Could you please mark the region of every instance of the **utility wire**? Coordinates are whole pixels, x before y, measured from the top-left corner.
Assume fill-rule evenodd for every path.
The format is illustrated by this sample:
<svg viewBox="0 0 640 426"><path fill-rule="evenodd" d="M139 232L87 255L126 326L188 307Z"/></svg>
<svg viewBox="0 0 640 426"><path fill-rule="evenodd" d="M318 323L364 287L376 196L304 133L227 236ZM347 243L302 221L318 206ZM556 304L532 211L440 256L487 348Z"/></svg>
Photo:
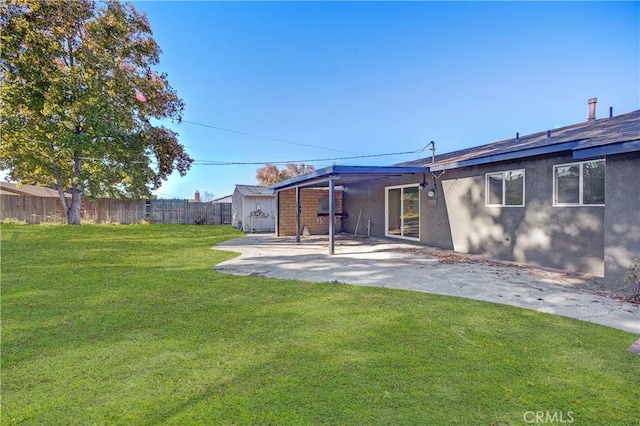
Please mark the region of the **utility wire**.
<svg viewBox="0 0 640 426"><path fill-rule="evenodd" d="M316 163L329 162L343 160L368 158L390 156L413 154L423 153L427 149L428 145L419 149L411 151L375 154L344 157L299 160L277 161L238 162L205 160L193 160L193 165L210 166L252 165L262 165L266 164L283 165L291 163ZM104 161L104 159L87 157L79 157L84 160L93 161ZM147 161L132 161L129 163L148 163ZM152 159L149 163L154 164L156 164Z"/></svg>
<svg viewBox="0 0 640 426"><path fill-rule="evenodd" d="M282 139L274 138L246 132L229 129L210 125L186 120L182 120L183 123L186 123L223 131L237 134L259 138L274 141L286 143L301 146L309 147L313 148L345 153L350 154L358 154L358 153L330 148L296 142Z"/></svg>
<svg viewBox="0 0 640 426"><path fill-rule="evenodd" d="M297 142L276 138L240 131L210 125L191 121L187 120L182 120L181 123L186 123L199 126L218 130L253 137L290 144L325 150L350 154L359 155L359 153L314 145ZM44 141L31 140L31 141L41 143L48 143ZM189 147L195 149L201 149L203 148L197 147Z"/></svg>
<svg viewBox="0 0 640 426"><path fill-rule="evenodd" d="M358 155L346 157L342 157L314 159L279 161L240 162L233 162L202 160L193 160L193 165L218 166L243 165L265 165L263 164L285 165L289 163L313 163L330 162L344 160L368 158L391 156L413 154L417 154L426 151L429 145L427 145L416 150L410 151L387 153L364 155ZM105 158L96 158L81 156L80 158L85 161L105 162ZM157 165L151 158L150 161L131 160L130 163L141 164L148 164ZM39 143L46 143L45 141L30 139L29 137L28 141ZM268 137L258 136L257 137L267 138ZM208 127L213 127L207 125L202 125ZM193 123L201 125L203 124ZM312 145L306 145L312 147Z"/></svg>
<svg viewBox="0 0 640 426"><path fill-rule="evenodd" d="M427 149L428 145L417 150L401 152L376 154L334 158L312 159L284 161L268 162L232 162L218 161L198 160L194 160L194 165L226 166L233 165L253 165L274 164L279 164L279 165L291 163L306 163L323 162L343 160L390 156L410 154L417 154L423 152Z"/></svg>

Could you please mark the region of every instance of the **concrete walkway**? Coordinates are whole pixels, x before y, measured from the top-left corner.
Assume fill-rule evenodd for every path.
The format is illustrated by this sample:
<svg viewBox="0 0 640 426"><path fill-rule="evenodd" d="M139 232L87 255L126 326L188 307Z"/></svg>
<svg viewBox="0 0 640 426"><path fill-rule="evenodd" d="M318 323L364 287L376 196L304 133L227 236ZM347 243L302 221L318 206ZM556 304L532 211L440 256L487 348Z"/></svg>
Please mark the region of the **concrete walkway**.
<svg viewBox="0 0 640 426"><path fill-rule="evenodd" d="M461 255L446 251L381 239L351 238L342 234L336 237L335 255L328 255L328 237L304 237L298 245L293 238L280 238L270 235L251 235L227 241L213 247L217 249L239 252L241 256L217 265L216 270L224 273L300 280L314 282L333 282L426 292L510 305L578 319L640 334L640 306L614 299L594 290L596 278L591 277L506 262L495 261L475 256Z"/></svg>

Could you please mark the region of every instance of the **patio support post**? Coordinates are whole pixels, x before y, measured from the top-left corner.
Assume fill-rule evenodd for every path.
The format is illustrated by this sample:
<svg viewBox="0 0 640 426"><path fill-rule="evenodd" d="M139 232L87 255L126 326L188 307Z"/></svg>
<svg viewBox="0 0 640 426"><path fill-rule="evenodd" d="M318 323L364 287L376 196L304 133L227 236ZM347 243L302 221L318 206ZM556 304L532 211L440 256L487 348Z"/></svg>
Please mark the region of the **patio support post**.
<svg viewBox="0 0 640 426"><path fill-rule="evenodd" d="M332 255L334 254L334 245L335 223L335 183L333 178L329 180L329 254Z"/></svg>
<svg viewBox="0 0 640 426"><path fill-rule="evenodd" d="M275 233L276 237L280 237L280 211L281 213L280 206L280 193L279 191L275 191L276 208L275 223Z"/></svg>
<svg viewBox="0 0 640 426"><path fill-rule="evenodd" d="M295 194L296 216L296 242L299 243L300 241L300 215L301 211L300 200L300 187L296 185L295 190Z"/></svg>

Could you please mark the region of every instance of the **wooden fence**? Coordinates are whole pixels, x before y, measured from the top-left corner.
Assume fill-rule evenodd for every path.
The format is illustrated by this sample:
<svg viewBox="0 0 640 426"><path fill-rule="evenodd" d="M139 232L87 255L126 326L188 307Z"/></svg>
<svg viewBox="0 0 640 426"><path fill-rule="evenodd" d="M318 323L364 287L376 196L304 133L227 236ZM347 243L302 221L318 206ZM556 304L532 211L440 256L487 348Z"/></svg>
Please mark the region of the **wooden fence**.
<svg viewBox="0 0 640 426"><path fill-rule="evenodd" d="M89 199L83 197L81 211L81 221L89 223L113 223L130 224L140 222L145 216L145 200L128 200L106 199L96 199L94 203Z"/></svg>
<svg viewBox="0 0 640 426"><path fill-rule="evenodd" d="M159 199L157 200L147 200L147 210L149 219L155 223L188 224L231 224L231 203L213 203L191 202L183 200Z"/></svg>
<svg viewBox="0 0 640 426"><path fill-rule="evenodd" d="M112 223L131 224L146 220L155 223L186 224L231 224L231 203L211 203L191 202L187 200L130 200L98 199L94 201L82 199L81 220L85 223ZM0 220L14 219L31 223L66 223L66 215L58 198L51 198L11 195L0 195Z"/></svg>
<svg viewBox="0 0 640 426"><path fill-rule="evenodd" d="M59 199L55 198L36 197L32 196L6 195L0 195L0 220L13 219L30 223L66 223L66 215Z"/></svg>

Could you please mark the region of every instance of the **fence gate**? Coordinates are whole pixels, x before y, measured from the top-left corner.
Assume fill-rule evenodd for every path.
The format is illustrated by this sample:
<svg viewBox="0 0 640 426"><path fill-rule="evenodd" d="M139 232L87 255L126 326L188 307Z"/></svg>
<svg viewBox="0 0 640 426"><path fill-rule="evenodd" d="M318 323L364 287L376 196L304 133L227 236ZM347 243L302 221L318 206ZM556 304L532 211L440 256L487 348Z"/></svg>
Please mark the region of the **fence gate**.
<svg viewBox="0 0 640 426"><path fill-rule="evenodd" d="M231 224L232 222L232 204L230 203L216 203L216 205L220 206L220 224Z"/></svg>

